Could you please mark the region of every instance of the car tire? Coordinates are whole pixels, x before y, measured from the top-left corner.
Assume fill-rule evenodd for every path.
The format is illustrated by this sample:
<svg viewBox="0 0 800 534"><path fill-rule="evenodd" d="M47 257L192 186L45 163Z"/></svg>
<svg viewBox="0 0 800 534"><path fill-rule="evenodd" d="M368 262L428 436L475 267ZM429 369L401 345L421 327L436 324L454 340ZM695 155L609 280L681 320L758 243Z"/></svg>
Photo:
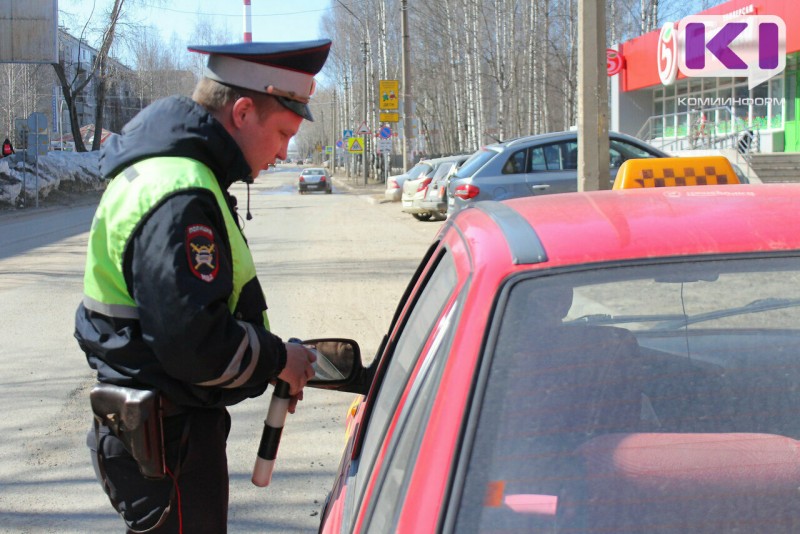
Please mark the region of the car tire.
<svg viewBox="0 0 800 534"><path fill-rule="evenodd" d="M431 219L433 215L429 212L424 212L426 213L414 213L412 214L414 218L420 221L427 221Z"/></svg>

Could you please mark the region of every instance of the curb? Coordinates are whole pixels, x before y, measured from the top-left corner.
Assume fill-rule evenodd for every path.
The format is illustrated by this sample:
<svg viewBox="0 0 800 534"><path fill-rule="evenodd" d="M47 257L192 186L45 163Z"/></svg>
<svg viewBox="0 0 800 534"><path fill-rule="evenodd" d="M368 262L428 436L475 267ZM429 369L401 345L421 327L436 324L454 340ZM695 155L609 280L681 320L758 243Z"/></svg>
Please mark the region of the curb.
<svg viewBox="0 0 800 534"><path fill-rule="evenodd" d="M372 204L380 204L386 202L390 202L384 199L385 184L377 182L367 183L366 185L353 183L354 178L348 178L334 175L332 178L334 184L339 188L354 194L362 198L366 201Z"/></svg>

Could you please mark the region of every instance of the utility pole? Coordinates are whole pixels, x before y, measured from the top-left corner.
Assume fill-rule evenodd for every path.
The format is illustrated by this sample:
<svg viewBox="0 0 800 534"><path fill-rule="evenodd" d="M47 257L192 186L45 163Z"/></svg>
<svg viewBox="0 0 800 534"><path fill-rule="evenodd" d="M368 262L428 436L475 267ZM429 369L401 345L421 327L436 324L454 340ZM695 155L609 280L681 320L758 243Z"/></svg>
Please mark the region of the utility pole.
<svg viewBox="0 0 800 534"><path fill-rule="evenodd" d="M345 117L343 122L346 127L353 123L350 108L350 100L349 81L348 74L345 72L344 83L344 90L343 94L345 99ZM345 159L346 175L348 179L352 177L351 162L351 156L348 148L345 154ZM347 142L346 141L343 136L343 143Z"/></svg>
<svg viewBox="0 0 800 534"><path fill-rule="evenodd" d="M368 119L368 80L367 76L368 54L368 43L366 40L362 43L363 45L364 73L364 94L363 98L364 108L364 123L366 126ZM363 134L364 143L362 155L362 160L364 184L366 186L368 182L368 142L369 134Z"/></svg>
<svg viewBox="0 0 800 534"><path fill-rule="evenodd" d="M610 189L608 118L608 95L607 74L604 69L606 44L605 0L579 0L578 5L579 14L578 103L577 115L578 119L578 191L586 191Z"/></svg>
<svg viewBox="0 0 800 534"><path fill-rule="evenodd" d="M336 85L333 86L332 119L332 153L329 159L331 171L332 175L336 172L337 144L338 137L337 132L337 96Z"/></svg>
<svg viewBox="0 0 800 534"><path fill-rule="evenodd" d="M412 130L412 112L413 108L412 97L412 80L410 62L410 43L408 29L408 0L401 0L401 24L402 46L402 91L404 106L402 151L403 159L403 172L407 171L411 166L409 161L411 145L413 145L414 134Z"/></svg>

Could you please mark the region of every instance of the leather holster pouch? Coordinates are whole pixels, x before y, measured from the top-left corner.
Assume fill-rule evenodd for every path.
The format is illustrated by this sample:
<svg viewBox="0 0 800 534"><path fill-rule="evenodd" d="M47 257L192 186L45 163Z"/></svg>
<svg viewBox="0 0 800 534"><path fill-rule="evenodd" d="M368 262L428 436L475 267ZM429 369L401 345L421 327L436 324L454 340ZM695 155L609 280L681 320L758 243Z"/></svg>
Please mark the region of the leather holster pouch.
<svg viewBox="0 0 800 534"><path fill-rule="evenodd" d="M90 392L90 401L94 416L100 424L106 425L122 443L137 463L142 476L159 480L166 475L161 400L158 391L136 389L100 383L94 386Z"/></svg>

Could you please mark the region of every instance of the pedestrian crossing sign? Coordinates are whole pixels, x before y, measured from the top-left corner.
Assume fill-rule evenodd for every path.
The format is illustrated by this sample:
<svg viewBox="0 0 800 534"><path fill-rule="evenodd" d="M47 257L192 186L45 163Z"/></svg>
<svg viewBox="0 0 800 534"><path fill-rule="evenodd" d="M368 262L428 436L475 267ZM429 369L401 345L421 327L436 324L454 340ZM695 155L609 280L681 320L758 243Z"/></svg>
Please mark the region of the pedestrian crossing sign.
<svg viewBox="0 0 800 534"><path fill-rule="evenodd" d="M364 152L364 138L359 136L360 137L352 137L347 139L347 144L348 152L353 153L358 153L360 154Z"/></svg>

